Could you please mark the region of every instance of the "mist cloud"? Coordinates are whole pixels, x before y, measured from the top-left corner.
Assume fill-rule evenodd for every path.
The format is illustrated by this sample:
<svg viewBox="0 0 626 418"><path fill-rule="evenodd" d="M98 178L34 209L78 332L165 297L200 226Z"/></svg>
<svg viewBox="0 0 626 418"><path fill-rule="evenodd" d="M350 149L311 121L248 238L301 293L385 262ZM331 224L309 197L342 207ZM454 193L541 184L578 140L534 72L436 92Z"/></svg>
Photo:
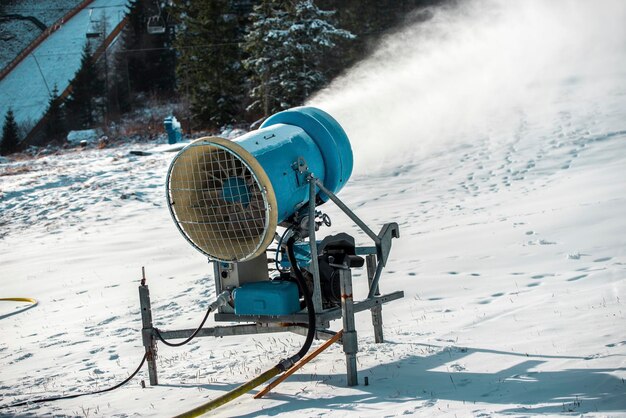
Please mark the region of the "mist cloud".
<svg viewBox="0 0 626 418"><path fill-rule="evenodd" d="M385 37L375 52L312 99L309 104L320 107L337 118L349 135L355 155L355 173L361 174L403 162L415 155L421 155L457 143L468 142L481 138L504 138L515 133L521 123L536 125L546 130L564 106L555 104L568 100L567 108L582 114L595 106L602 106L613 95L626 94L626 2L620 0L606 1L534 1L474 0L452 6L432 9L433 18L426 22L409 26Z"/></svg>

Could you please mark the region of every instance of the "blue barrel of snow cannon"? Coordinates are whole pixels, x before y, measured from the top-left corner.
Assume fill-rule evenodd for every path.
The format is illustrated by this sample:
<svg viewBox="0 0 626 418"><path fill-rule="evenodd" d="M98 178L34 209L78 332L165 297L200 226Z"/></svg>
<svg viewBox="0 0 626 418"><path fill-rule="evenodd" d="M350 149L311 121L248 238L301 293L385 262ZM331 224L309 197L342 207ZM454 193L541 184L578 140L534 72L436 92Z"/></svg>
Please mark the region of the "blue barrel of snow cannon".
<svg viewBox="0 0 626 418"><path fill-rule="evenodd" d="M311 107L298 107L275 114L266 120L258 130L250 132L232 141L213 137L197 139L176 156L168 172L168 206L179 229L192 245L211 258L224 261L243 261L257 256L264 251L273 239L277 225L291 216L309 202L309 185L299 167L306 164L306 172L312 173L333 193L340 191L349 179L353 165L353 155L347 135L336 120L322 110ZM318 190L316 195L322 203L329 198Z"/></svg>
<svg viewBox="0 0 626 418"><path fill-rule="evenodd" d="M313 107L298 107L278 113L270 117L261 125L261 129L282 125L295 126L303 130L315 144L321 153L324 165L323 170L309 170L323 181L324 186L334 193L341 190L352 173L353 165L353 155L349 140L344 130L337 121L324 111ZM323 193L318 196L324 201L329 199Z"/></svg>

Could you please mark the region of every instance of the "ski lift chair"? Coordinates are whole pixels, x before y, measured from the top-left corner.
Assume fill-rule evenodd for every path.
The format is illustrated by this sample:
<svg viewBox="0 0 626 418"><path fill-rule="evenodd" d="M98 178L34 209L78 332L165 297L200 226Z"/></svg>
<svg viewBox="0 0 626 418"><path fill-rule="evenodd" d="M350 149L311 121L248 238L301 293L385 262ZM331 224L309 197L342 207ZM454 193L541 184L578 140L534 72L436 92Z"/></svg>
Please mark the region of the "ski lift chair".
<svg viewBox="0 0 626 418"><path fill-rule="evenodd" d="M164 19L159 15L154 15L149 18L147 24L147 30L148 34L161 34L165 33L166 29Z"/></svg>

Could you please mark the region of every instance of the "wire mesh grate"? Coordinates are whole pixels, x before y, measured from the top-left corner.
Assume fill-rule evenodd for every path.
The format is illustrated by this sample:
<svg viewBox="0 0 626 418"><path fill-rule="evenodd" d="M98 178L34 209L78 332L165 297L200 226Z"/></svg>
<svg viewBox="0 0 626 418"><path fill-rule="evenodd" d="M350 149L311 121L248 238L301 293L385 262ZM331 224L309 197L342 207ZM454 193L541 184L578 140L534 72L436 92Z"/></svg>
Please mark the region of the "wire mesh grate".
<svg viewBox="0 0 626 418"><path fill-rule="evenodd" d="M237 261L245 259L257 251L264 239L268 228L268 204L263 188L249 166L234 152L217 144L204 141L189 146L176 157L170 168L168 186L169 204L177 224L184 236L202 252L215 259L227 261Z"/></svg>

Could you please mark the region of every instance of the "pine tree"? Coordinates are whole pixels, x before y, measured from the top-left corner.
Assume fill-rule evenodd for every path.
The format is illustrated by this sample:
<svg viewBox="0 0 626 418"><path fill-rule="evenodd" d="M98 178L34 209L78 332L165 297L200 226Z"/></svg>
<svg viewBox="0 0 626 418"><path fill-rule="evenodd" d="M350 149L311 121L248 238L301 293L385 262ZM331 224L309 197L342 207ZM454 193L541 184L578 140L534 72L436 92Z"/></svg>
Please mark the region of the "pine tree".
<svg viewBox="0 0 626 418"><path fill-rule="evenodd" d="M3 126L3 130L2 137L0 143L0 155L8 155L13 153L17 151L18 146L19 142L18 133L18 127L16 122L14 116L12 109L9 109L5 117L5 121Z"/></svg>
<svg viewBox="0 0 626 418"><path fill-rule="evenodd" d="M191 104L192 117L197 124L217 128L237 121L238 117L242 112L241 105L242 101L243 69L241 65L241 49L239 45L241 34L238 28L237 16L230 11L228 0L213 0L209 2L183 2L178 6L181 24L175 43L178 53L177 71L179 92L188 98Z"/></svg>
<svg viewBox="0 0 626 418"><path fill-rule="evenodd" d="M315 5L313 0L304 0L296 3L294 13L295 24L289 29L295 41L292 52L297 56L295 69L296 81L292 89L294 102L290 105L302 104L309 96L328 82L326 75L322 69L322 64L329 51L335 47L338 40L350 40L356 37L349 32L335 27L332 22L335 11L322 11Z"/></svg>
<svg viewBox="0 0 626 418"><path fill-rule="evenodd" d="M63 109L62 100L58 94L58 89L55 83L50 99L46 115L46 124L45 129L46 135L49 141L56 141L62 139L66 133L64 107Z"/></svg>
<svg viewBox="0 0 626 418"><path fill-rule="evenodd" d="M87 43L86 43L82 54L81 65L73 80L71 93L67 101L66 106L70 128L79 129L83 129L92 127L98 118L99 108L104 91L103 83L98 72Z"/></svg>
<svg viewBox="0 0 626 418"><path fill-rule="evenodd" d="M256 85L251 91L251 95L255 101L249 106L249 110L261 110L264 116L286 108L301 104L313 93L327 83L327 78L322 66L324 54L336 46L336 41L353 39L354 35L345 30L336 28L331 22L335 11L321 11L312 0L302 0L289 3L275 0L262 0L251 15L251 27L245 39L245 49L249 56L243 63L252 72L252 78Z"/></svg>
<svg viewBox="0 0 626 418"><path fill-rule="evenodd" d="M109 92L107 92L107 99L109 104L109 108L113 113L122 114L128 112L132 109L132 92L131 83L136 86L137 79L143 79L137 75L143 74L144 67L138 68L137 62L142 62L135 59L141 48L138 38L145 21L145 15L143 11L143 1L137 0L132 0L127 3L125 15L127 22L122 31L121 35L121 47L116 52L113 59L113 68Z"/></svg>
<svg viewBox="0 0 626 418"><path fill-rule="evenodd" d="M244 51L249 54L243 65L251 72L251 81L255 84L250 91L250 96L254 101L247 107L248 111L259 110L266 117L280 107L280 98L282 94L281 77L280 73L284 68L282 60L284 53L281 53L290 19L287 11L282 8L283 2L278 0L263 0L259 5L255 6L250 16L251 21L249 30L245 37Z"/></svg>
<svg viewBox="0 0 626 418"><path fill-rule="evenodd" d="M354 41L347 42L339 40L336 46L324 62L324 67L332 77L337 75L343 70L369 55L376 46L380 38L383 34L399 24L406 22L407 18L424 20L431 16L429 12L416 14L412 12L436 4L445 2L447 0L343 0L339 3L335 0L315 0L321 8L337 8L337 13L335 17L339 25L357 36Z"/></svg>

